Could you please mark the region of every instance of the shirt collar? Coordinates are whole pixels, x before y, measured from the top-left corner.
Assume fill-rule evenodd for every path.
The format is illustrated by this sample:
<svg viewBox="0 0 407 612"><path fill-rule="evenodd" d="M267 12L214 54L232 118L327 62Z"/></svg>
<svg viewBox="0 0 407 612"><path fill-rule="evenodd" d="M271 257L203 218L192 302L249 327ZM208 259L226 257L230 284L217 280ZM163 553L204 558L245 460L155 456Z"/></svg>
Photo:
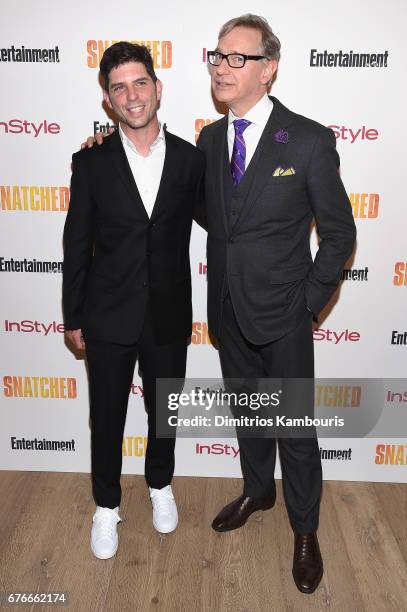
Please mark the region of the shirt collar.
<svg viewBox="0 0 407 612"><path fill-rule="evenodd" d="M119 133L123 146L138 155L140 155L136 147L132 142L126 135L122 129L119 122ZM150 154L156 149L163 143L165 143L165 138L163 126L160 122L159 124L160 128L157 137L150 147Z"/></svg>
<svg viewBox="0 0 407 612"><path fill-rule="evenodd" d="M244 115L244 118L261 128L264 128L268 120L270 115L273 108L273 103L267 93ZM230 125L237 118L230 109L229 111L228 116L228 124Z"/></svg>

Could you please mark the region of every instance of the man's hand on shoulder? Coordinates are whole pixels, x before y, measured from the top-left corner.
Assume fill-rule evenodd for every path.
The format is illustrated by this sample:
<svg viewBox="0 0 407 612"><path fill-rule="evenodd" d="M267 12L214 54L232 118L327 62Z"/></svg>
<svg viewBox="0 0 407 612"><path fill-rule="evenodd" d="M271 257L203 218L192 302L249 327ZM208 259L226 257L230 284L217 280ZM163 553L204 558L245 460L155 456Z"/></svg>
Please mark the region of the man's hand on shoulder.
<svg viewBox="0 0 407 612"><path fill-rule="evenodd" d="M103 143L104 138L110 135L115 132L114 128L109 128L107 133L98 132L93 136L89 136L86 141L81 144L81 149L90 148L92 148L95 143L99 145Z"/></svg>
<svg viewBox="0 0 407 612"><path fill-rule="evenodd" d="M76 329L78 330L66 330L65 333L65 337L68 342L69 343L77 350L85 350L85 344L81 329Z"/></svg>

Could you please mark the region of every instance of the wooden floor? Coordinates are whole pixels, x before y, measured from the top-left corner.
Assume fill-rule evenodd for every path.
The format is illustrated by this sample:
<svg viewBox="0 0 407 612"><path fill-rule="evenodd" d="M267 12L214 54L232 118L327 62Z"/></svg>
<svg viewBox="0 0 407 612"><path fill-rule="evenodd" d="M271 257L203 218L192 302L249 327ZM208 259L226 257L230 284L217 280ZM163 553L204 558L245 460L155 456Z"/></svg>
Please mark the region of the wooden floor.
<svg viewBox="0 0 407 612"><path fill-rule="evenodd" d="M252 516L245 528L226 534L217 534L210 527L211 519L223 505L241 492L242 481L237 479L175 478L173 485L179 507L180 523L173 535L161 536L151 526L151 508L144 480L141 476L123 476L122 521L119 527L120 547L115 558L105 561L95 560L89 548L89 534L94 505L90 492L90 476L82 474L23 472L0 472L0 591L68 592L69 610L77 611L250 612L328 610L351 612L407 611L407 485L339 482L324 482L319 538L325 566L324 580L312 596L303 595L295 588L291 573L293 539L282 497L281 481L278 481L278 500L273 510ZM22 608L41 611L44 606Z"/></svg>

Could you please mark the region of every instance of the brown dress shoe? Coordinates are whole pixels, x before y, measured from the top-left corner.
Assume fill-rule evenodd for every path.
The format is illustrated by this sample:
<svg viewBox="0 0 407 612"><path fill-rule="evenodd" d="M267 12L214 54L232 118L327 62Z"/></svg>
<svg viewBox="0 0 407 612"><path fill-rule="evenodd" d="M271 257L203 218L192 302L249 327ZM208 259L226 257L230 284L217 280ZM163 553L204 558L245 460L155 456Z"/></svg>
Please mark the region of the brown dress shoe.
<svg viewBox="0 0 407 612"><path fill-rule="evenodd" d="M257 511L271 509L275 503L275 496L257 498L247 496L243 494L242 495L224 507L221 511L215 518L212 523L212 527L215 531L224 532L236 529L244 525L251 514Z"/></svg>
<svg viewBox="0 0 407 612"><path fill-rule="evenodd" d="M307 534L301 534L295 533L294 555L292 572L295 583L300 592L305 593L313 593L318 586L322 578L323 572L323 564L317 537L316 532L312 532Z"/></svg>

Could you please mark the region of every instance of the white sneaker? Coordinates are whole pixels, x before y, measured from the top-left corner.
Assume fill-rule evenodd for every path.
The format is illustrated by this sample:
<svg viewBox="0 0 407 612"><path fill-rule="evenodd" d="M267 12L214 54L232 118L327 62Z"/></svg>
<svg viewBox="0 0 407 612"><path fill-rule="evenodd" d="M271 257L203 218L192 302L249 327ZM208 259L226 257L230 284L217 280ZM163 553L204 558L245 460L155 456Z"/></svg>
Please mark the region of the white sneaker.
<svg viewBox="0 0 407 612"><path fill-rule="evenodd" d="M151 501L153 508L153 525L156 530L161 533L170 533L176 529L178 522L178 515L176 503L172 491L171 484L161 489L149 488Z"/></svg>
<svg viewBox="0 0 407 612"><path fill-rule="evenodd" d="M119 513L119 506L114 509L97 506L96 511L93 517L93 522L91 534L91 549L95 556L100 559L107 559L114 556L118 548L118 544L117 523L122 522Z"/></svg>

